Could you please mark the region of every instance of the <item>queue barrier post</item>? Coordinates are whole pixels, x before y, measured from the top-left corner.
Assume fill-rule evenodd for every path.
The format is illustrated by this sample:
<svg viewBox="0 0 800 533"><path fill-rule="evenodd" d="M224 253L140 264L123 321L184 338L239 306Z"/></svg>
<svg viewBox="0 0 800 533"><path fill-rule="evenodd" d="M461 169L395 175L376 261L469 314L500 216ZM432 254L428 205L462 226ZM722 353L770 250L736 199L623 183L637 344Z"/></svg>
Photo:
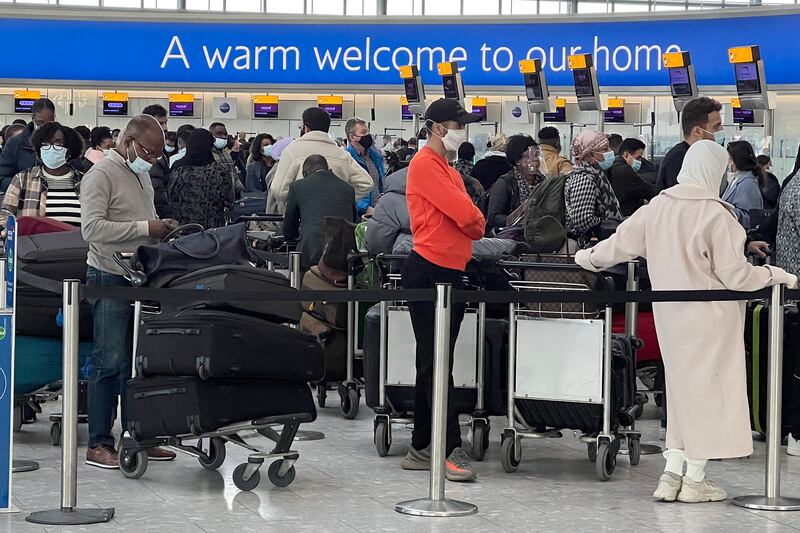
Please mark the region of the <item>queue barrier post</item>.
<svg viewBox="0 0 800 533"><path fill-rule="evenodd" d="M63 280L63 354L62 427L61 504L60 508L34 512L26 518L27 522L50 525L77 525L108 522L114 517L115 508L77 508L77 430L78 396L79 340L79 313L80 297L79 292L80 280Z"/></svg>
<svg viewBox="0 0 800 533"><path fill-rule="evenodd" d="M784 285L775 285L772 289L769 311L769 343L767 420L765 490L764 495L756 495L740 496L733 499L735 505L750 509L769 511L800 511L800 499L780 496L781 434L783 361L784 319Z"/></svg>
<svg viewBox="0 0 800 533"><path fill-rule="evenodd" d="M450 517L472 515L479 509L473 504L445 498L445 475L446 427L450 365L450 332L452 301L452 286L448 284L436 284L435 314L434 361L431 431L431 468L429 492L428 497L398 503L394 509L398 512L415 516L436 517Z"/></svg>

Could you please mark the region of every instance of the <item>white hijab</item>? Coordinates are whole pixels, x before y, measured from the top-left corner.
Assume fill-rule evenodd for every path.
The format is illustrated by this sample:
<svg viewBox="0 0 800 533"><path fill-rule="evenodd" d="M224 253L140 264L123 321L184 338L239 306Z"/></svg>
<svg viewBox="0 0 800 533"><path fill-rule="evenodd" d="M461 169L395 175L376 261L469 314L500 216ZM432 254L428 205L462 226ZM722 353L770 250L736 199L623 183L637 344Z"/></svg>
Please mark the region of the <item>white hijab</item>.
<svg viewBox="0 0 800 533"><path fill-rule="evenodd" d="M701 187L708 193L718 197L722 181L725 175L729 159L729 154L725 148L711 140L700 140L691 145L687 152L677 179L679 184L689 184Z"/></svg>

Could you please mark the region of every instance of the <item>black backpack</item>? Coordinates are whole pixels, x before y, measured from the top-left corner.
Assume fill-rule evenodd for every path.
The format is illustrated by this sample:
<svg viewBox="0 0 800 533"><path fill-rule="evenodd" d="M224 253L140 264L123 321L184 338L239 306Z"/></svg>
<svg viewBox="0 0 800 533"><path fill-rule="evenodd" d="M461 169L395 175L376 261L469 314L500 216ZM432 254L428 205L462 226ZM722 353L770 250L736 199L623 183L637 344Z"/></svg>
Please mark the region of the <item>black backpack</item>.
<svg viewBox="0 0 800 533"><path fill-rule="evenodd" d="M567 238L566 223L566 211L564 193L567 176L556 176L548 179L534 188L528 201L528 207L524 225L524 231L525 241L534 253L553 253L561 249Z"/></svg>

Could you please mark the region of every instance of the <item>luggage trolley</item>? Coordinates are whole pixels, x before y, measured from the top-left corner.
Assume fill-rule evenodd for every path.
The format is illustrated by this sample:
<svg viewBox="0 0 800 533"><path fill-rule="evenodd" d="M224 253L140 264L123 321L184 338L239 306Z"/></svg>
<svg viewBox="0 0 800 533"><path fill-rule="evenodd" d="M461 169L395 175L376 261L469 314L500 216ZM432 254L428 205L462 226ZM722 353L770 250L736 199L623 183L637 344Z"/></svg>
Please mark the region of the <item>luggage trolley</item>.
<svg viewBox="0 0 800 533"><path fill-rule="evenodd" d="M374 441L379 457L388 456L392 442L392 425L406 425L413 424L414 391L416 378L415 351L415 341L408 308L402 301L388 302L384 301L380 304L380 352L377 383L378 389L377 402L367 389L367 403L375 410ZM453 376L455 388L452 392L453 401L460 414L471 414L467 424L470 428L474 460L482 460L489 443L490 426L487 412L484 406L485 330L485 303L480 303L478 307L466 310L454 351ZM401 274L390 268L385 277L385 288L398 289L401 282ZM390 265L405 260L407 256L378 255L379 264L385 262ZM365 337L365 349L368 342ZM365 361L365 377L367 372Z"/></svg>
<svg viewBox="0 0 800 533"><path fill-rule="evenodd" d="M589 460L595 463L597 476L600 481L609 481L614 471L621 442L627 438L631 465L638 464L640 456L640 434L635 431L625 431L623 427L631 425L636 407L634 357L630 339L612 334L613 307L581 303L547 303L513 304L509 304L508 421L502 435L501 462L505 472L517 471L522 458L521 439L562 437L562 430L573 430L587 446ZM587 272L564 256L539 257L540 262L502 261L498 264L509 271L511 287L520 291L569 291L586 292L606 287L610 281L600 275ZM511 273L511 269L524 271L524 280Z"/></svg>

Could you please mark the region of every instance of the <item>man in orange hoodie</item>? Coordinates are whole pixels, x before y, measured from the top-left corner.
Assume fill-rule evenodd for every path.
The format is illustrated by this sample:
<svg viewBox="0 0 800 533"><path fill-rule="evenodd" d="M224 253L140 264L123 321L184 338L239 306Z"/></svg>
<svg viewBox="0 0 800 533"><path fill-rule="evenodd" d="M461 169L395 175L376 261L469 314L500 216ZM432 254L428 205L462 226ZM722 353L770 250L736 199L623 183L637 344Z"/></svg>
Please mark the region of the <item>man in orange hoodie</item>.
<svg viewBox="0 0 800 533"><path fill-rule="evenodd" d="M408 289L433 288L438 283L450 283L456 288L461 286L465 268L471 257L472 242L484 236L485 219L467 193L461 175L448 164L448 154L454 154L467 138L464 124L480 121L480 116L469 113L455 100L439 99L426 110L424 127L428 134L427 143L412 160L409 167L406 193L414 245L403 271L403 286ZM416 343L416 384L412 444L402 464L403 469L422 470L430 468L431 419L434 346L434 305L430 302L410 302L409 307ZM464 314L465 304L454 304L451 313L451 372L446 436L446 478L452 481L473 481L476 477L468 456L461 447L460 425L453 403L452 354Z"/></svg>

